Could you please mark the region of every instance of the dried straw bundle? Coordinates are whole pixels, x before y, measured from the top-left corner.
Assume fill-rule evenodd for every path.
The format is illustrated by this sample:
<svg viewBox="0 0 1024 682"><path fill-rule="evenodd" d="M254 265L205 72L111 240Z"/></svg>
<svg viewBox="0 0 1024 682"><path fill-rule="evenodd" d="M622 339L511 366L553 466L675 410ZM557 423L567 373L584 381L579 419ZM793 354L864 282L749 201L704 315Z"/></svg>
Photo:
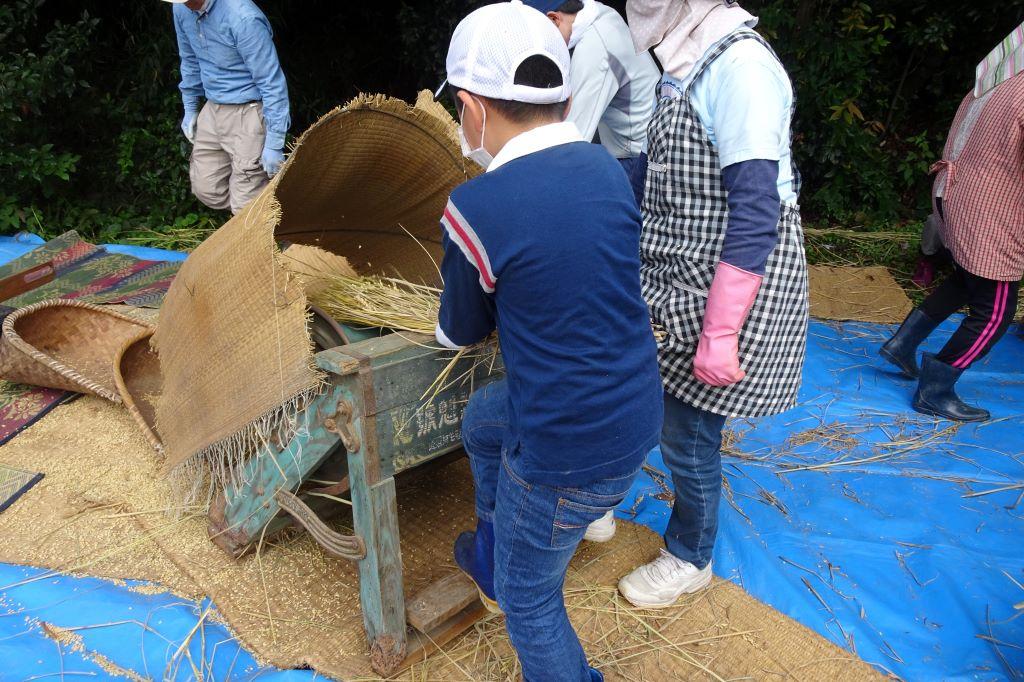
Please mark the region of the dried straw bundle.
<svg viewBox="0 0 1024 682"><path fill-rule="evenodd" d="M311 301L339 322L355 326L381 328L434 336L439 314L441 289L396 278L373 276L355 277L323 272L316 274L320 284L318 293L311 296ZM497 362L498 347L495 338L491 337L481 342L453 352L436 378L424 392L422 409L433 402L440 393L454 386L470 382L481 364L489 366L488 374L492 373ZM460 365L461 360L471 360L468 368Z"/></svg>
<svg viewBox="0 0 1024 682"><path fill-rule="evenodd" d="M312 302L324 310L339 322L362 327L377 327L433 335L437 323L440 305L440 289L395 278L373 276L355 277L336 275L324 275L327 286L312 298Z"/></svg>

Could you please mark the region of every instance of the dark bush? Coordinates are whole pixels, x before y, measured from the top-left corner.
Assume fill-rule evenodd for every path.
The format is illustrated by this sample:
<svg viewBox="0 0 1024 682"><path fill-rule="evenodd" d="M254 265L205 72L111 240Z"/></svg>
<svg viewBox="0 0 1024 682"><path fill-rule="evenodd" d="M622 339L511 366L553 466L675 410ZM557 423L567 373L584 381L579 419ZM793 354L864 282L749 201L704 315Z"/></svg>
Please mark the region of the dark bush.
<svg viewBox="0 0 1024 682"><path fill-rule="evenodd" d="M0 6L0 232L28 229L50 235L72 227L97 240L132 238L185 247L225 218L204 209L190 196L187 173L188 146L178 128L177 58L169 5L158 0L61 2L38 0L9 0ZM927 167L938 157L954 110L971 85L975 63L1022 18L1019 5L988 0L974 3L915 0L750 0L745 6L762 17L759 29L770 38L793 77L798 97L795 149L805 180L802 201L806 217L819 222L877 226L920 217L928 203ZM323 113L362 91L380 91L411 99L420 88L436 89L443 77L443 59L452 27L471 8L485 3L468 0L384 0L375 4L328 0L257 0L272 22L289 84L295 134L300 132Z"/></svg>

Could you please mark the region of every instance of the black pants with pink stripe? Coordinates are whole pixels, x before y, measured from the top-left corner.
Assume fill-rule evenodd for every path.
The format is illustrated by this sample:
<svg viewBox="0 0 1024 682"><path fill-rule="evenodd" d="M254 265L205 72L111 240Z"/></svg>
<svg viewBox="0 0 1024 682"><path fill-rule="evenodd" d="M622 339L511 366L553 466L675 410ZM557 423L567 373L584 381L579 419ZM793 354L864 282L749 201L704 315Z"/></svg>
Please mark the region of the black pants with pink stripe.
<svg viewBox="0 0 1024 682"><path fill-rule="evenodd" d="M937 355L937 359L959 369L965 369L985 355L1003 335L1012 321L1017 307L1019 282L1008 282L986 279L972 274L954 262L953 271L923 303L920 310L937 322L944 320L965 306L969 307L969 312L955 333Z"/></svg>

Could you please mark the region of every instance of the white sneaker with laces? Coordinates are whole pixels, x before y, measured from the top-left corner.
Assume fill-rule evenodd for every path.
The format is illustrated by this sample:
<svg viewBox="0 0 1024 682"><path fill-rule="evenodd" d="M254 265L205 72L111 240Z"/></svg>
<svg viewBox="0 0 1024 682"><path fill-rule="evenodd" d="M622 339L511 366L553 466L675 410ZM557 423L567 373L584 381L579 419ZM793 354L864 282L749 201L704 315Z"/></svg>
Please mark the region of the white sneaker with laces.
<svg viewBox="0 0 1024 682"><path fill-rule="evenodd" d="M692 593L704 588L710 584L712 576L712 567L710 563L702 570L690 563L682 560L662 549L659 556L653 561L637 568L619 581L618 588L623 597L633 605L642 608L661 608L670 606L683 594Z"/></svg>
<svg viewBox="0 0 1024 682"><path fill-rule="evenodd" d="M609 541L614 537L616 530L616 524L614 514L614 510L610 510L603 516L589 525L583 538L588 541L601 543Z"/></svg>

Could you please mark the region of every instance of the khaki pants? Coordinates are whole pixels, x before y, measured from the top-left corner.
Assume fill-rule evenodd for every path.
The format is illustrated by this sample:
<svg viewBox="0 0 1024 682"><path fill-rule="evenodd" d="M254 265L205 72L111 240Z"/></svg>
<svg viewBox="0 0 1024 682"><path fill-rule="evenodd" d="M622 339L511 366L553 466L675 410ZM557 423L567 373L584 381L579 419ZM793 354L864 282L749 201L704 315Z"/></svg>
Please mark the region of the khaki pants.
<svg viewBox="0 0 1024 682"><path fill-rule="evenodd" d="M234 215L239 213L270 181L262 167L261 159L265 136L265 129L261 103L237 104L221 104L207 102L199 114L190 165L190 177L193 194L203 203L213 209L230 209Z"/></svg>

